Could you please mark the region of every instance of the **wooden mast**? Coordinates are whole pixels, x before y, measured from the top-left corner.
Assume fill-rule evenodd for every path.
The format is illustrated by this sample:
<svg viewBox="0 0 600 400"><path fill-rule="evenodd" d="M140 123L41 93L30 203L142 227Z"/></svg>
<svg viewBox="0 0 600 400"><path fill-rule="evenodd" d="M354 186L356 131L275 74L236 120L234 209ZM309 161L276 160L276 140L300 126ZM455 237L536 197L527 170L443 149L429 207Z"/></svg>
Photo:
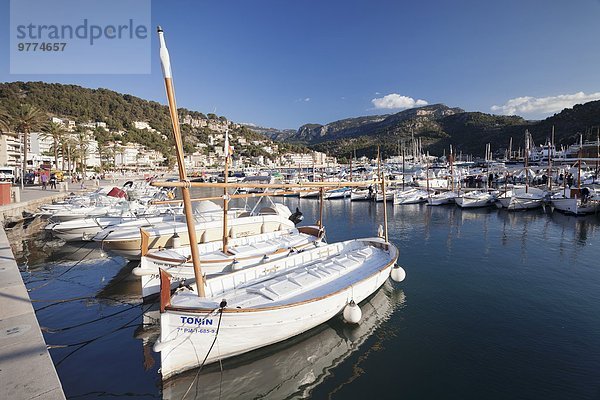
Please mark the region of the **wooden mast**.
<svg viewBox="0 0 600 400"><path fill-rule="evenodd" d="M161 63L164 79L174 137L179 176L180 180L187 184L181 187L184 208L184 212L189 236L189 241L197 288L198 296L205 297L204 283L200 263L200 258L197 243L195 225L192 208L190 193L190 183L187 178L184 161L183 149L176 104L172 76L169 53L164 40L163 31L160 26L157 29L160 46L160 55Z"/></svg>

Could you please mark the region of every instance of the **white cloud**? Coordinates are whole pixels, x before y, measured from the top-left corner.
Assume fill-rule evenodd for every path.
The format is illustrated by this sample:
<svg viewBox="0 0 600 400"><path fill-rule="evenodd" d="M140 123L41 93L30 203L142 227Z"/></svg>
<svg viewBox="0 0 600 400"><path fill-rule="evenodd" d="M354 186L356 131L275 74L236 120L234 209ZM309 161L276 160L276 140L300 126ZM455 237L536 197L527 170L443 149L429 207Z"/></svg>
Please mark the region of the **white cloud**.
<svg viewBox="0 0 600 400"><path fill-rule="evenodd" d="M527 96L510 99L503 105L499 106L495 105L491 107L491 111L506 115L525 114L546 114L558 112L565 108L569 108L578 104L600 99L600 92L586 94L582 92L571 94L565 94L554 96L536 98L536 97Z"/></svg>
<svg viewBox="0 0 600 400"><path fill-rule="evenodd" d="M306 102L308 102L312 99L308 97L303 100Z"/></svg>
<svg viewBox="0 0 600 400"><path fill-rule="evenodd" d="M401 95L400 94L392 93L380 98L375 98L371 100L376 109L405 109L423 106L427 105L429 103L427 101L420 99L416 100L410 97Z"/></svg>

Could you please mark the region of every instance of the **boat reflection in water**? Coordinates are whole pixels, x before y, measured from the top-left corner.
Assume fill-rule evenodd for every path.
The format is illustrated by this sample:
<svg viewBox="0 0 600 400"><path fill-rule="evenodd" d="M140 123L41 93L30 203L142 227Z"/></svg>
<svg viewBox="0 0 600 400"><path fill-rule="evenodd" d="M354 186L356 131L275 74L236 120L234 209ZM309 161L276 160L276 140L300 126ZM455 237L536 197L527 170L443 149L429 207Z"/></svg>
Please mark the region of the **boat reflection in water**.
<svg viewBox="0 0 600 400"><path fill-rule="evenodd" d="M163 399L181 399L189 391L186 398L237 399L266 398L270 399L299 398L308 397L313 389L327 378L330 370L344 361L372 335L380 325L389 319L393 312L406 301L402 289L393 288L389 280L372 296L360 304L363 317L359 325L353 326L343 323L341 316L334 319L290 340L223 361L223 372L217 363L208 366L198 375L198 369L188 371L173 377L163 383Z"/></svg>

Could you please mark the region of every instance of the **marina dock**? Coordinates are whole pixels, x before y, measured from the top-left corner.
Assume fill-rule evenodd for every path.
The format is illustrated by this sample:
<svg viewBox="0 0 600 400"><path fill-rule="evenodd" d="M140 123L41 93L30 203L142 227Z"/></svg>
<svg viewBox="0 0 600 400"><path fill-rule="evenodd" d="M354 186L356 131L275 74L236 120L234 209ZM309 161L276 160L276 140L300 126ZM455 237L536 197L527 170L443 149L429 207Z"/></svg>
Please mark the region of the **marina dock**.
<svg viewBox="0 0 600 400"><path fill-rule="evenodd" d="M0 233L0 383L0 398L7 399L66 399L62 387L39 326L35 313L5 232L1 228Z"/></svg>
<svg viewBox="0 0 600 400"><path fill-rule="evenodd" d="M66 399L54 365L50 356L30 299L4 229L7 224L17 222L23 218L23 212L33 212L41 205L67 197L72 192L60 188L53 190L43 190L38 186L19 189L19 201L0 207L0 222L3 226L0 230L0 391L1 399Z"/></svg>

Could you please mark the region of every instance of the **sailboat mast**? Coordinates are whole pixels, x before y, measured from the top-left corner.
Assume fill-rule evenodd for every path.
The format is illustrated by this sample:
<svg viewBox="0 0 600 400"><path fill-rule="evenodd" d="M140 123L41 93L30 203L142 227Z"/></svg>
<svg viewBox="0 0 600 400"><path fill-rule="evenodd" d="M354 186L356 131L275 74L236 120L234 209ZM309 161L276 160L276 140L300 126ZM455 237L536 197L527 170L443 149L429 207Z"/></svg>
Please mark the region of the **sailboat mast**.
<svg viewBox="0 0 600 400"><path fill-rule="evenodd" d="M529 157L529 134L528 130L526 130L525 135L525 145L524 160L525 172L526 176L525 183L526 193L528 193L529 179L528 161Z"/></svg>
<svg viewBox="0 0 600 400"><path fill-rule="evenodd" d="M349 173L350 174L349 177L349 181L352 182L352 162L353 156L351 151L350 159L349 170L350 170Z"/></svg>
<svg viewBox="0 0 600 400"><path fill-rule="evenodd" d="M388 241L388 235L387 212L387 206L385 178L385 171L381 176L381 161L380 150L379 145L377 150L378 160L378 171L380 171L379 178L381 179L383 199L384 215L384 239L387 244Z"/></svg>
<svg viewBox="0 0 600 400"><path fill-rule="evenodd" d="M403 141L402 152L402 189L404 192L405 188L405 164L406 150Z"/></svg>
<svg viewBox="0 0 600 400"><path fill-rule="evenodd" d="M228 210L229 200L228 189L224 186L223 193L223 222L222 245L222 252L227 255L228 247L228 240L229 236L228 231ZM229 144L228 129L225 133L224 154L225 158L224 173L224 183L227 184L228 183L229 163Z"/></svg>
<svg viewBox="0 0 600 400"><path fill-rule="evenodd" d="M452 145L450 145L450 155L449 157L450 161L450 165L451 183L451 191L454 192L454 174L453 161L454 161Z"/></svg>
<svg viewBox="0 0 600 400"><path fill-rule="evenodd" d="M551 142L548 147L548 170L549 188L550 192L552 190L553 174L552 166L553 158L553 153L555 144L554 141L554 124L552 127Z"/></svg>
<svg viewBox="0 0 600 400"><path fill-rule="evenodd" d="M197 244L195 222L193 215L190 192L190 187L185 168L182 141L176 105L169 54L164 39L163 31L160 26L157 29L160 46L160 56L165 85L174 137L179 176L180 180L188 184L181 187L184 208L184 212L187 226L192 259L198 294L199 297L205 297L204 283L200 263L200 257Z"/></svg>

